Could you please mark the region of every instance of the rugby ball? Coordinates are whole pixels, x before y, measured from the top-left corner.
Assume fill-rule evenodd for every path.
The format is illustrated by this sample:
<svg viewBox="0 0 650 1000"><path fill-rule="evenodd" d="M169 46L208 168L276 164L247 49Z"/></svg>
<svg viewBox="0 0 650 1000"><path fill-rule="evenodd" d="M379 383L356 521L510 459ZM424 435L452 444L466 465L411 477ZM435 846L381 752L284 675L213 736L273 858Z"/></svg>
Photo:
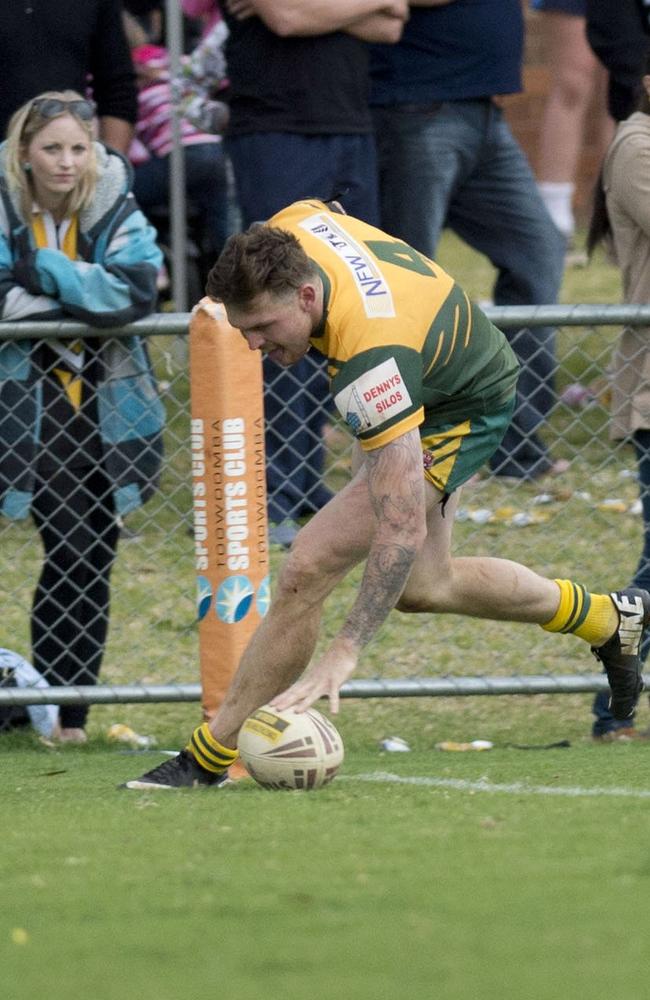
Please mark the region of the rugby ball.
<svg viewBox="0 0 650 1000"><path fill-rule="evenodd" d="M264 788L283 790L312 790L322 787L334 778L343 760L344 752L342 739L334 725L319 712L312 708L300 713L290 710L278 711L265 704L247 718L240 731L238 745L241 758L250 775Z"/></svg>

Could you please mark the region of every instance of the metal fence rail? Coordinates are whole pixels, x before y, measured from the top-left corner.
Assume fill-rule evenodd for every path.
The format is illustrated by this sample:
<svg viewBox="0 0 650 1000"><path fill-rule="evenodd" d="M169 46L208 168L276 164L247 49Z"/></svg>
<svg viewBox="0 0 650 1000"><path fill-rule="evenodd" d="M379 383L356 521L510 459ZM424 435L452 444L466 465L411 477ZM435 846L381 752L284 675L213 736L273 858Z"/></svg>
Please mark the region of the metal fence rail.
<svg viewBox="0 0 650 1000"><path fill-rule="evenodd" d="M502 554L532 565L546 575L575 577L595 587L624 586L633 574L641 543L634 459L626 445L608 441L607 363L620 326L650 326L650 307L589 305L486 308L491 319L503 329L557 327L557 401L545 433L555 452L571 460L571 470L562 482L527 485L499 482L489 475L463 493L456 534L456 553ZM98 686L73 685L38 689L0 688L0 704L199 701L191 512L187 348L188 314L158 314L119 330L92 330L93 338L122 338L136 333L148 339L166 414L164 474L159 492L146 506L127 518L113 575L110 635ZM527 632L523 643L519 627L441 616L411 619L413 641L406 650L398 635L392 645L392 615L386 626L387 655L369 650L363 668L368 675L345 684L342 697L369 698L598 691L606 686L603 675L593 673L593 661L569 639ZM42 557L37 533L30 521L0 521L0 590L4 612L0 643L30 660L29 618L32 596ZM309 407L321 406L325 456L324 481L334 490L349 478L350 437L317 392L300 380L292 391L305 395ZM0 344L29 339L37 341L88 336L88 329L79 323L24 323L0 329ZM308 469L316 450L293 456Z"/></svg>
<svg viewBox="0 0 650 1000"><path fill-rule="evenodd" d="M363 679L346 682L340 689L341 698L369 699L374 698L450 697L488 695L498 696L520 694L531 695L592 693L607 689L607 682L603 675L597 674L560 676L547 675L526 677L463 677L388 679ZM23 706L35 704L135 704L181 702L198 702L201 697L200 684L111 686L102 684L93 686L10 689L0 690L0 704ZM650 675L644 675L646 686L650 680Z"/></svg>

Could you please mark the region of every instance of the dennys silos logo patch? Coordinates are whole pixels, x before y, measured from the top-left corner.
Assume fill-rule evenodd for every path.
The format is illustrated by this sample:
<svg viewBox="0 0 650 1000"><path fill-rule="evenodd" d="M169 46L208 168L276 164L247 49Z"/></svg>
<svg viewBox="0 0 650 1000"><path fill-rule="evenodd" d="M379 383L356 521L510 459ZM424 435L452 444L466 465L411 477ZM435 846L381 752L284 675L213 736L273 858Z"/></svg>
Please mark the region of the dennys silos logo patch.
<svg viewBox="0 0 650 1000"><path fill-rule="evenodd" d="M370 318L390 318L396 316L391 291L374 257L338 225L331 217L324 213L319 213L311 216L299 223L300 227L318 239L332 250L345 265L353 278L359 292L366 315Z"/></svg>
<svg viewBox="0 0 650 1000"><path fill-rule="evenodd" d="M334 400L337 408L355 434L378 427L412 405L412 400L395 359L392 357L364 373L335 395Z"/></svg>

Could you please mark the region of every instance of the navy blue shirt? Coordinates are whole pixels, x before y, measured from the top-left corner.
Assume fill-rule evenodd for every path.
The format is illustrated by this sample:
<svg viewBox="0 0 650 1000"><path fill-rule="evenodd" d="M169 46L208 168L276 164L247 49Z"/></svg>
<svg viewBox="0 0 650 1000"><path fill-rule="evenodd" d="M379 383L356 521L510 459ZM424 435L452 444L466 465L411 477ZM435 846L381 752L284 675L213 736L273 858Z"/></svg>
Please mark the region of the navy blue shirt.
<svg viewBox="0 0 650 1000"><path fill-rule="evenodd" d="M395 45L376 45L371 48L372 105L425 104L436 101L487 97L521 91L521 68L523 56L524 28L521 0L454 0L450 4L431 8L412 7L400 42Z"/></svg>

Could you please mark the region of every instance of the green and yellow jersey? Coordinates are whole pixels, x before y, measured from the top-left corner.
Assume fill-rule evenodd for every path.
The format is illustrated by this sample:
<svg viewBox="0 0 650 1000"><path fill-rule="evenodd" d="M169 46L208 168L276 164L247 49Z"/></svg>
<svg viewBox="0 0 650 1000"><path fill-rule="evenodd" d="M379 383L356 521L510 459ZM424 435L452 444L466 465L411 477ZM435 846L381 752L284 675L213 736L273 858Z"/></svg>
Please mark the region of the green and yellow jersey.
<svg viewBox="0 0 650 1000"><path fill-rule="evenodd" d="M423 439L442 427L500 412L514 397L519 365L505 337L440 266L406 244L357 219L329 211L321 201L304 200L293 204L269 219L267 223L292 232L319 269L324 288L324 319L312 338L313 345L327 358L331 388L337 408L366 451L382 446L417 426Z"/></svg>

